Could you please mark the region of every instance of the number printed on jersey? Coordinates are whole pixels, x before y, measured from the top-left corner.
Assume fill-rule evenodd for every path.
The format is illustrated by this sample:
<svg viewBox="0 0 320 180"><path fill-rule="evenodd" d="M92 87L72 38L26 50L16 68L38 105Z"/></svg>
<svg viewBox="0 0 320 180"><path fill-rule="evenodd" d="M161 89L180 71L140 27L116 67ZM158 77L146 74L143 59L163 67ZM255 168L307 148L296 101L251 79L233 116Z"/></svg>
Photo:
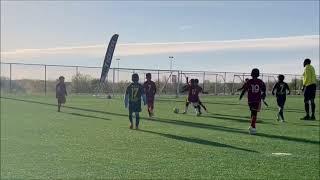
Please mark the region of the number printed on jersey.
<svg viewBox="0 0 320 180"><path fill-rule="evenodd" d="M135 100L137 99L137 96L139 89L138 87L132 87L132 99Z"/></svg>
<svg viewBox="0 0 320 180"><path fill-rule="evenodd" d="M260 88L258 84L253 84L251 85L252 93L258 93L260 90Z"/></svg>

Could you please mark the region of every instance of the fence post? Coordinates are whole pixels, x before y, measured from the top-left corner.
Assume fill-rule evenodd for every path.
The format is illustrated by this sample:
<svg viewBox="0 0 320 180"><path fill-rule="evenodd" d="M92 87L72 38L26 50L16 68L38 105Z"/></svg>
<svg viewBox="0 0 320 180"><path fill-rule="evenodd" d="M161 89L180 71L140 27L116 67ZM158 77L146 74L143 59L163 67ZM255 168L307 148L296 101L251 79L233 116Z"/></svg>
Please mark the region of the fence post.
<svg viewBox="0 0 320 180"><path fill-rule="evenodd" d="M224 74L224 96L226 93L226 71Z"/></svg>
<svg viewBox="0 0 320 180"><path fill-rule="evenodd" d="M178 71L178 77L177 81L178 79L177 83L176 96L178 99L179 95L180 81L180 71Z"/></svg>
<svg viewBox="0 0 320 180"><path fill-rule="evenodd" d="M160 71L158 69L158 90L157 91L159 96L160 94Z"/></svg>
<svg viewBox="0 0 320 180"><path fill-rule="evenodd" d="M114 90L115 84L114 86L115 82L115 68L113 68L113 79L112 92L114 97Z"/></svg>
<svg viewBox="0 0 320 180"><path fill-rule="evenodd" d="M203 72L203 91L206 91L204 90L205 88L205 72Z"/></svg>
<svg viewBox="0 0 320 180"><path fill-rule="evenodd" d="M48 66L44 65L45 73L44 85L45 97L47 93L47 67Z"/></svg>
<svg viewBox="0 0 320 180"><path fill-rule="evenodd" d="M216 74L215 88L215 95L218 95L217 90L217 86L218 74Z"/></svg>
<svg viewBox="0 0 320 180"><path fill-rule="evenodd" d="M297 95L297 76L294 76L294 95Z"/></svg>
<svg viewBox="0 0 320 180"><path fill-rule="evenodd" d="M12 64L11 63L9 64L10 68L10 73L9 71L10 75L9 73L10 78L9 83L9 91L11 94L12 90Z"/></svg>

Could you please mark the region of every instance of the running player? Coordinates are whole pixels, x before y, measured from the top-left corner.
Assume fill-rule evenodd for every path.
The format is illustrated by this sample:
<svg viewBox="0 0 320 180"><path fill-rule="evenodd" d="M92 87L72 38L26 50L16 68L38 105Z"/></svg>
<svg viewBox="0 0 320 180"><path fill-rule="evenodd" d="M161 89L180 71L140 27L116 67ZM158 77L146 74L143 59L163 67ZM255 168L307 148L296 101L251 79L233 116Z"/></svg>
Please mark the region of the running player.
<svg viewBox="0 0 320 180"><path fill-rule="evenodd" d="M285 106L287 91L289 96L290 92L290 90L288 84L284 82L284 77L285 76L280 74L278 77L278 81L274 86L272 90L272 95L276 95L277 100L277 104L279 108L279 111L277 115L277 120L280 121L280 116L282 120L282 122L286 121L284 119L283 109L284 111L284 104Z"/></svg>
<svg viewBox="0 0 320 180"><path fill-rule="evenodd" d="M151 79L151 73L147 73L146 76L147 81L145 81L143 87L144 85L144 90L146 94L147 106L147 108L149 116L150 117L154 116L154 102L156 91L156 85Z"/></svg>
<svg viewBox="0 0 320 180"><path fill-rule="evenodd" d="M266 87L264 82L260 79L257 78L260 76L259 69L254 68L251 73L252 79L251 79L246 83L244 88L240 96L240 101L247 90L248 94L248 103L251 113L251 125L249 128L249 133L252 134L256 134L256 126L257 114L260 110L261 104L261 100L264 100L266 96Z"/></svg>

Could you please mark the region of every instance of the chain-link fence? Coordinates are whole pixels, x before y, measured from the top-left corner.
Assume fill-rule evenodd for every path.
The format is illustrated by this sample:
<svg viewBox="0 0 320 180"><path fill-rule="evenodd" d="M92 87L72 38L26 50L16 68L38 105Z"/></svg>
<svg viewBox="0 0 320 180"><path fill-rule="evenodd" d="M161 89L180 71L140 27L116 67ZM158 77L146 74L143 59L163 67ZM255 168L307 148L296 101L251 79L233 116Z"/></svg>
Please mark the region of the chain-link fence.
<svg viewBox="0 0 320 180"><path fill-rule="evenodd" d="M144 81L146 73L151 73L153 81L156 83L158 95L170 95L179 96L181 87L186 84L186 76L190 79L199 79L200 86L203 87L205 94L214 95L231 95L239 93L237 90L242 86L246 78L250 78L250 73L222 72L198 71L165 70L145 69L115 68L110 68L105 85L101 87L99 80L101 71L101 67L74 66L35 64L9 63L1 63L1 91L10 93L45 94L51 94L55 93L55 87L59 76L64 76L66 83L68 92L78 94L93 94L102 93L112 95L122 95L130 82L132 73L138 73L140 77L140 83ZM292 94L299 94L302 84L302 76L293 74L285 74L285 81L289 84ZM268 93L270 93L277 80L278 74L271 74L261 73L260 77L266 84ZM319 87L319 78L318 79L318 89Z"/></svg>

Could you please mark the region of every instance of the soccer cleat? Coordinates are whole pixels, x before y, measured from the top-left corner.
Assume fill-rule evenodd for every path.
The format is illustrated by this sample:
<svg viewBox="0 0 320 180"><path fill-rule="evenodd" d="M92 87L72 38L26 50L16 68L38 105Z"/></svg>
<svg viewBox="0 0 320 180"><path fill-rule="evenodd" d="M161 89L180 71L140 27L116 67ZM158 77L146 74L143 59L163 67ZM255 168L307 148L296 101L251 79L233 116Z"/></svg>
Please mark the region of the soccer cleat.
<svg viewBox="0 0 320 180"><path fill-rule="evenodd" d="M310 116L308 115L304 117L299 120L310 120Z"/></svg>
<svg viewBox="0 0 320 180"><path fill-rule="evenodd" d="M133 129L133 125L131 124L129 128L132 129Z"/></svg>
<svg viewBox="0 0 320 180"><path fill-rule="evenodd" d="M185 111L181 114L187 114L187 112Z"/></svg>
<svg viewBox="0 0 320 180"><path fill-rule="evenodd" d="M139 127L137 125L135 129L138 130L139 130Z"/></svg>
<svg viewBox="0 0 320 180"><path fill-rule="evenodd" d="M254 128L250 126L249 129L249 134L254 135L256 134L256 128Z"/></svg>
<svg viewBox="0 0 320 180"><path fill-rule="evenodd" d="M316 120L315 116L313 114L310 119L311 120Z"/></svg>

